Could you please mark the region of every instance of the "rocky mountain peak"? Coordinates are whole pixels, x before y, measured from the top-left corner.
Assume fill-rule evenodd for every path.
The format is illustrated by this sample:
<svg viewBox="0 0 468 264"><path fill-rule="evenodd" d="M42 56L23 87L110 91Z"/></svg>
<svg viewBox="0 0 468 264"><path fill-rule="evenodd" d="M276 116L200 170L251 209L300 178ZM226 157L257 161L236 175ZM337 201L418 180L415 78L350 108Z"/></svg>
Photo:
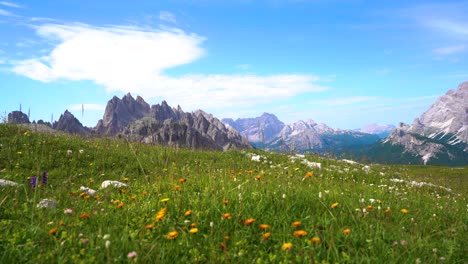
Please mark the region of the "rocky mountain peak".
<svg viewBox="0 0 468 264"><path fill-rule="evenodd" d="M89 133L89 130L83 126L79 120L75 118L75 116L67 110L60 116L60 117L58 121L53 123L53 129L62 131L73 134L85 135Z"/></svg>
<svg viewBox="0 0 468 264"><path fill-rule="evenodd" d="M29 124L30 122L29 118L28 117L26 114L20 111L14 111L8 114L7 122L13 124Z"/></svg>

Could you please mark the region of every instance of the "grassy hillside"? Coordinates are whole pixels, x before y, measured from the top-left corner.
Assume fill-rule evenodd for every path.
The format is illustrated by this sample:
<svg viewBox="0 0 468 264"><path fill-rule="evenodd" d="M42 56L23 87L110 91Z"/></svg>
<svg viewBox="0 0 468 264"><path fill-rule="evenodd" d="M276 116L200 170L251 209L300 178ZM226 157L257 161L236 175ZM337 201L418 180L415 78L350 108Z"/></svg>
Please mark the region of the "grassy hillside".
<svg viewBox="0 0 468 264"><path fill-rule="evenodd" d="M256 263L466 263L468 259L466 236L468 223L467 188L468 168L360 165L308 156L291 159L288 155L252 151L211 152L168 148L130 143L116 139L82 139L67 135L37 134L15 126L0 125L0 178L20 183L18 187L0 187L0 263L174 263ZM125 188L111 187L100 189L103 180L116 180L129 185ZM38 203L45 198L56 201L56 208L37 208ZM321 163L321 168L309 168L304 160ZM98 191L92 195L80 190L81 185ZM41 184L43 170L48 172L47 183ZM35 187L30 186L31 176L39 176ZM261 156L258 161L252 160L252 152Z"/></svg>

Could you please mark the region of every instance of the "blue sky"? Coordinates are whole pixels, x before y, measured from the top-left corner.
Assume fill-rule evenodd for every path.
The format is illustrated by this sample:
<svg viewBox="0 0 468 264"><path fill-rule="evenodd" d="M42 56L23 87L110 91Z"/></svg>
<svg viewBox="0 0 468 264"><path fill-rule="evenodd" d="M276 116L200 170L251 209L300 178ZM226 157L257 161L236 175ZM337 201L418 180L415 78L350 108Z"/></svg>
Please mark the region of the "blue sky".
<svg viewBox="0 0 468 264"><path fill-rule="evenodd" d="M151 105L165 100L173 107L179 105L186 111L202 109L219 118L255 117L265 112L273 113L286 123L309 118L336 128L350 129L358 128L370 123L395 124L402 122L410 123L427 109L436 99L468 78L468 1L418 1L310 0L218 1L213 0L131 1L115 0L111 1L67 0L18 1L0 1L0 116L22 107L23 112L30 112L31 120L56 120L67 108L87 126L94 126L103 114L106 103L114 94L120 97L129 92L141 96ZM85 109L83 117L81 112L82 103Z"/></svg>

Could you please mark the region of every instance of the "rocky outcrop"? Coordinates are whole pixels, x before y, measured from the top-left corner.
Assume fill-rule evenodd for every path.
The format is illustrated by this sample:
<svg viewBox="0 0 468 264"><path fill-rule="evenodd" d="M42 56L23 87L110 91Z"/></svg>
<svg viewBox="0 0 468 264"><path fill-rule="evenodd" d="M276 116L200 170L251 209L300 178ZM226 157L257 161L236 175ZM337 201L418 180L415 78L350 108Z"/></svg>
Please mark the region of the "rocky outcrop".
<svg viewBox="0 0 468 264"><path fill-rule="evenodd" d="M84 127L79 120L75 118L73 114L71 114L67 109L60 117L58 121L53 123L53 129L73 134L85 135L89 133L90 132L88 128Z"/></svg>
<svg viewBox="0 0 468 264"><path fill-rule="evenodd" d="M121 99L115 96L107 103L103 119L99 120L96 126L95 130L97 134L104 135L115 135L120 132L125 128L131 123L138 119L142 118L150 113L150 106L139 96L137 96L136 101L129 93Z"/></svg>
<svg viewBox="0 0 468 264"><path fill-rule="evenodd" d="M149 115L135 121L123 130L123 134L130 139L146 143L196 149L225 150L251 147L247 140L239 135L235 130L227 128L221 121L211 115L199 110L192 113L184 112L180 107L172 108L164 101L161 104L153 105Z"/></svg>
<svg viewBox="0 0 468 264"><path fill-rule="evenodd" d="M29 124L30 122L30 121L27 115L20 111L14 111L8 114L8 120L7 118L8 123L15 124Z"/></svg>

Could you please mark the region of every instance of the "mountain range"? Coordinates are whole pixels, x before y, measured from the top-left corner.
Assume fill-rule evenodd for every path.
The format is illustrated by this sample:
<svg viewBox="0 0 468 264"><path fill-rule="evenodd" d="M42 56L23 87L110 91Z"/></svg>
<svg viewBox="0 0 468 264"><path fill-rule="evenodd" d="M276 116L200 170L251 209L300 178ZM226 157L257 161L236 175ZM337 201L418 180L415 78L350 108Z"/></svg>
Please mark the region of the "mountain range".
<svg viewBox="0 0 468 264"><path fill-rule="evenodd" d="M104 115L94 128L84 127L67 109L54 124L40 120L31 124L27 115L19 111L13 111L8 116L8 123L29 124L50 131L62 131L79 135L110 136L124 137L129 140L145 143L196 149L224 150L255 147L271 151L303 153L350 157L354 159L382 163L400 163L454 165L468 165L468 82L464 82L455 90L451 90L436 100L434 104L411 124L400 123L397 127L392 125L370 124L360 129L344 130L330 127L323 123L317 123L312 120L301 120L288 124L283 123L274 114L266 113L254 118L239 118L235 120L228 118L220 120L201 110L185 113L180 106L172 108L165 101L151 106L140 96L133 98L130 93L120 98L115 96L107 103Z"/></svg>

